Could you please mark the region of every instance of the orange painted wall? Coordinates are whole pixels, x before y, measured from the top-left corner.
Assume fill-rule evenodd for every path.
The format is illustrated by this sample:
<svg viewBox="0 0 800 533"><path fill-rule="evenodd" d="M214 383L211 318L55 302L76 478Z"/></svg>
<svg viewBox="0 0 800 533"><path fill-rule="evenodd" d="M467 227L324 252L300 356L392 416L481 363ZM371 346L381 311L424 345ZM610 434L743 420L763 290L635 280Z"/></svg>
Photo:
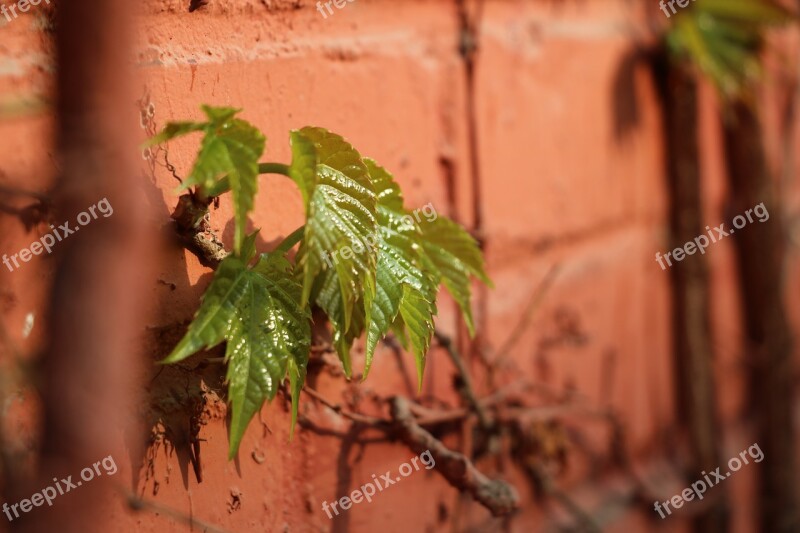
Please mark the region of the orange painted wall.
<svg viewBox="0 0 800 533"><path fill-rule="evenodd" d="M574 387L596 404L618 410L626 430L625 445L638 465L672 458L677 421L672 361L669 280L653 258L667 243L667 205L660 117L652 80L643 67L634 73L639 122L632 134L621 140L614 134L615 73L644 19L641 5L621 0L551 2L488 0L482 20L482 44L475 82L481 207L488 268L497 288L479 291L478 317L491 358L512 330L549 267L559 264L557 280L508 360L514 371L557 387ZM143 0L136 56L142 96L153 103L155 123L200 117L199 104L233 105L268 135L266 160L289 161L288 131L308 124L331 128L395 173L411 207L429 203L470 227L475 221L470 165L465 74L457 51L458 22L453 1L355 0L324 20L310 0L215 0L190 14L186 0ZM320 507L410 458L413 453L392 442L362 445L303 429L288 443L289 415L281 399L262 411L263 422L250 424L237 462L226 462L227 438L223 408L209 393L201 439L204 481L198 485L184 452L152 447L149 470L136 455L120 458L126 485L149 499L230 531L467 531L500 531L500 522L464 500L437 475L423 470L331 522ZM732 243L728 241L709 249L719 403L732 437L731 456L750 442L735 430L744 399L744 369ZM151 290L153 328L142 334L143 357L154 362L165 355L180 336L210 278L210 271L177 245L167 245ZM49 97L55 60L43 8L0 28L0 100ZM52 118L47 107L0 120L0 184L45 191L56 175L51 138ZM38 336L21 337L26 314L41 316L55 262L45 256L12 273L0 269L0 302L6 329L24 351L34 351ZM301 195L288 180L263 176L251 227L262 229L261 250L302 223ZM708 224L724 221L725 182L713 91L704 90L702 119L701 138ZM188 394L199 401L202 371L168 369L145 394L142 409L147 427L159 417L178 423ZM357 395L368 411L371 395L406 391L391 351L380 347L369 381L358 387L324 371L313 386L334 401ZM595 502L618 472L593 472L577 452L561 482L582 501ZM174 178L162 167L149 177L143 161L142 196L157 207L160 224L167 224L176 200ZM100 512L117 515L121 531L182 531L188 528L164 513L132 513L120 505ZM508 472L525 501L511 531L540 531L556 515L551 507L535 504L521 474ZM454 403L450 364L440 350L430 353L424 392ZM750 471L729 481L738 531L746 531L753 512L748 499L753 481ZM0 252L16 251L36 237L14 217L1 213ZM342 418L304 398L302 413L317 425L339 432L348 430ZM169 144L170 161L181 175L187 174L198 144L192 137ZM655 513L623 512L608 530L651 530ZM212 215L212 226L231 244L231 206L225 198ZM788 301L797 327L798 252L790 249ZM443 294L438 326L449 333L458 331L454 305ZM607 428L590 429L590 448L601 457L611 456ZM786 193L787 218L798 214L798 189L793 183ZM771 79L764 100L772 128L778 120ZM138 122L139 106L119 110L119 121ZM658 526L681 531L686 523L679 516ZM564 334L565 322L578 334ZM150 383L156 368L141 378Z"/></svg>

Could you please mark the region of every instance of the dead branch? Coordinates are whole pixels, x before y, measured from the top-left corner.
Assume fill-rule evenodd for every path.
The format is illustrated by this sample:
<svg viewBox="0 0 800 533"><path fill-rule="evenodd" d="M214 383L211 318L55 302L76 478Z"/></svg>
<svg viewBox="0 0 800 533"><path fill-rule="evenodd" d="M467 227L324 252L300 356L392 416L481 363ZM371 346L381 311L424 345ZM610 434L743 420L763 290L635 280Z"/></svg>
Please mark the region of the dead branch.
<svg viewBox="0 0 800 533"><path fill-rule="evenodd" d="M529 302L515 327L497 351L497 355L492 363L492 367L499 368L500 364L512 351L527 330L534 315L541 305L545 296L552 285L560 269L560 264L555 264L550 268L534 290Z"/></svg>
<svg viewBox="0 0 800 533"><path fill-rule="evenodd" d="M141 498L131 493L127 493L127 499L128 505L131 510L139 512L146 511L150 511L157 515L163 515L185 525L189 526L191 531L195 527L200 528L202 532L217 533L226 533L226 531L209 523L159 503Z"/></svg>
<svg viewBox="0 0 800 533"><path fill-rule="evenodd" d="M35 227L39 223L52 220L53 205L50 196L36 192L15 187L11 187L0 184L0 197L4 197L4 201L0 203L0 212L6 213L13 216L17 217L28 231ZM17 207L11 199L16 197L27 198L34 201L25 207ZM4 173L0 170L0 178L6 178Z"/></svg>
<svg viewBox="0 0 800 533"><path fill-rule="evenodd" d="M592 533L600 533L603 529L588 512L587 512L553 481L550 475L542 467L532 466L528 469L528 474L534 477L547 495L553 498L561 504L568 512L574 516L576 520L582 527L582 531L586 531Z"/></svg>
<svg viewBox="0 0 800 533"><path fill-rule="evenodd" d="M535 407L506 408L499 418L504 421L518 421L521 423L527 423L548 421L570 415L581 415L585 417L597 418L605 420L611 418L611 413L606 411L594 409L588 406L578 403L568 403L566 404L549 406Z"/></svg>
<svg viewBox="0 0 800 533"><path fill-rule="evenodd" d="M463 385L459 389L467 405L477 414L479 422L484 429L489 429L492 425L492 421L488 414L479 401L473 387L471 377L458 350L454 346L451 338L437 330L434 335L439 345L445 349L459 374Z"/></svg>
<svg viewBox="0 0 800 533"><path fill-rule="evenodd" d="M113 456L120 460L125 453L138 454L138 443L122 444L123 436L134 430L139 357L131 340L144 326L144 302L154 254L146 221L150 219L149 207L135 194L138 176L131 148L136 145L135 134L118 116L134 98L129 89L134 85L129 54L133 46L134 5L128 2L100 2L77 0L59 6L57 29L57 149L63 168L51 200L60 216L71 216L106 198L114 207L113 217L101 219L58 245L58 263L49 305L48 332L41 358L42 437L36 477L14 488L21 498L50 483L55 475L78 471L102 457ZM113 529L107 512L113 495L107 489L111 479L103 475L69 496L69 504L44 508L11 525L19 531L76 531Z"/></svg>
<svg viewBox="0 0 800 533"><path fill-rule="evenodd" d="M402 397L393 397L390 402L392 416L398 437L410 447L414 452L419 454L429 450L436 462L436 468L453 487L469 493L495 516L504 516L512 512L518 507L519 498L513 487L505 481L489 479L477 469L467 457L460 453L451 450L418 424L413 415L408 400Z"/></svg>
<svg viewBox="0 0 800 533"><path fill-rule="evenodd" d="M341 406L330 402L318 393L306 385L302 390L307 394L313 398L338 414L356 423L375 427L379 429L384 428L389 425L389 421L380 418L364 415L347 410Z"/></svg>

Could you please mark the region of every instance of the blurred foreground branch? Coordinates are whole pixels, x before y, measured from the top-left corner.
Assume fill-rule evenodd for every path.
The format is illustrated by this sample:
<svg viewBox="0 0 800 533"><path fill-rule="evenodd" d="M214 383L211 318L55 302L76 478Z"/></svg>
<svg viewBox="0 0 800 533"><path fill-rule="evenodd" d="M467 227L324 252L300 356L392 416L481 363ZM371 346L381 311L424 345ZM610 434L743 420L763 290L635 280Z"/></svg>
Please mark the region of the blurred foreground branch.
<svg viewBox="0 0 800 533"><path fill-rule="evenodd" d="M142 326L140 308L152 247L146 240L144 222L148 218L136 195L135 130L124 126L136 121L120 120L135 99L130 90L134 85L131 69L133 3L122 1L75 0L59 6L57 29L57 148L63 171L52 196L53 204L60 216L68 218L105 198L114 207L113 216L95 221L92 225L61 243L57 251L59 262L49 308L49 333L41 362L44 423L38 479L31 480L31 486L15 487L23 498L52 483L54 476L76 475L100 458L111 456L120 461L131 451L122 445L132 419L135 343L129 342ZM94 479L69 496L69 504L44 507L11 524L23 531L107 531L115 529L106 510L116 496L106 476Z"/></svg>

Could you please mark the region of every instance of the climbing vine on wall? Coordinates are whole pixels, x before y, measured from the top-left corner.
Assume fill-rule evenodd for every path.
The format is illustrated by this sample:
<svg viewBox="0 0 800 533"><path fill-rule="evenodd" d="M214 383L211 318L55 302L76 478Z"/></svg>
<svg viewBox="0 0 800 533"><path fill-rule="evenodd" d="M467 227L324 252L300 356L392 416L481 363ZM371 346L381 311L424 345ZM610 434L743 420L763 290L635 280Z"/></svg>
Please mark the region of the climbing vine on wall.
<svg viewBox="0 0 800 533"><path fill-rule="evenodd" d="M150 147L193 132L202 134L201 146L189 175L181 185L185 226L199 227L208 211L201 209L223 194L231 194L235 224L233 252L222 257L190 327L163 363L174 363L225 342L229 401L232 407L229 458L235 457L247 425L266 400L272 400L288 374L292 402L292 429L296 423L299 393L305 381L311 341L311 310L314 305L326 314L332 327L335 349L348 377L352 375L350 352L354 340L366 334L366 379L378 341L391 331L414 354L420 386L427 352L433 336L438 286L444 284L461 309L470 333L475 331L470 306L472 277L491 285L477 243L461 226L443 216L420 220L405 209L402 192L390 172L364 156L339 135L315 126L290 132L292 160L289 164L259 162L266 148L266 137L253 125L237 117L239 109L203 106L206 122L171 122L147 142ZM246 234L246 222L258 190L259 174L282 174L297 183L305 208L306 222L269 253L257 254L255 246L258 231ZM297 246L297 253L291 261L288 253Z"/></svg>

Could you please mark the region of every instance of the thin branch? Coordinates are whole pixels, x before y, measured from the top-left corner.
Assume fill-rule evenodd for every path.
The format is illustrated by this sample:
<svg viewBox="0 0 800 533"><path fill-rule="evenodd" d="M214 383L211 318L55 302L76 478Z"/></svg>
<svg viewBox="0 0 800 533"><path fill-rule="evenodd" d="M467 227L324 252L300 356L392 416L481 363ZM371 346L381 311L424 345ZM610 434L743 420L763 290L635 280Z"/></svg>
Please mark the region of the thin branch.
<svg viewBox="0 0 800 533"><path fill-rule="evenodd" d="M384 338L383 342L392 352L400 374L409 397L413 397L417 395L417 390L408 372L403 355L402 347L401 347L396 338L390 335Z"/></svg>
<svg viewBox="0 0 800 533"><path fill-rule="evenodd" d="M375 427L379 428L388 426L391 423L387 420L357 413L344 409L342 406L334 404L329 401L317 392L306 385L302 390L317 401L342 416L356 423Z"/></svg>
<svg viewBox="0 0 800 533"><path fill-rule="evenodd" d="M613 425L615 421L613 412L601 409L595 409L584 404L572 402L559 405L527 407L514 407L504 406L501 412L495 416L496 420L501 423L520 422L525 423L547 421L568 416L580 416L607 420ZM472 409L463 409L442 410L430 409L409 401L409 407L417 419L417 423L423 427L462 420L474 413ZM491 395L478 400L479 406L483 409L490 408L507 401L509 396L523 389L532 389L537 386L525 380L519 380Z"/></svg>
<svg viewBox="0 0 800 533"><path fill-rule="evenodd" d="M436 330L434 335L440 346L446 350L460 375L463 385L461 388L462 395L468 406L472 408L477 415L480 423L483 428L489 428L492 424L489 416L478 399L473 387L471 378L460 354L453 344L451 339L446 335Z"/></svg>
<svg viewBox="0 0 800 533"><path fill-rule="evenodd" d="M364 431L372 429L383 429L365 425L349 426L346 432L318 425L313 421L302 414L298 416L298 425L307 430L318 435L334 437L340 439L352 439L352 442L362 445L377 443L389 443L395 441L385 432L379 436L371 437L359 437L353 438L350 430L354 427Z"/></svg>
<svg viewBox="0 0 800 533"><path fill-rule="evenodd" d="M564 491L555 483L547 472L541 467L533 466L529 468L529 473L535 477L547 495L553 498L561 504L568 512L574 516L578 523L582 525L582 531L586 531L592 533L602 533L602 526L588 513L580 506Z"/></svg>
<svg viewBox="0 0 800 533"><path fill-rule="evenodd" d="M29 190L16 187L11 187L0 184L0 195L9 196L20 196L33 198L43 204L50 204L51 201L49 196L32 190ZM0 172L0 177L6 177L4 172Z"/></svg>
<svg viewBox="0 0 800 533"><path fill-rule="evenodd" d="M435 461L435 468L453 487L469 493L495 516L504 516L514 511L519 506L519 498L514 488L505 481L490 479L480 472L465 455L451 450L418 424L412 413L409 401L402 397L393 397L390 402L392 416L399 438L418 454L429 451Z"/></svg>
<svg viewBox="0 0 800 533"><path fill-rule="evenodd" d="M568 403L560 405L535 407L515 407L506 408L503 413L499 418L502 421L517 421L524 423L547 421L570 415L582 416L607 420L613 423L612 413L607 411L594 409L588 406L576 403Z"/></svg>
<svg viewBox="0 0 800 533"><path fill-rule="evenodd" d="M552 285L560 269L560 264L555 264L550 268L534 290L527 306L520 319L506 340L497 351L497 355L492 363L492 367L496 367L508 356L527 330L530 323L536 311L540 306L547 292Z"/></svg>
<svg viewBox="0 0 800 533"><path fill-rule="evenodd" d="M53 209L52 202L48 196L37 192L8 186L0 184L0 196L9 198L18 197L27 197L33 199L35 202L24 207L17 207L5 202L0 203L0 211L19 218L28 231L41 222L50 221ZM0 171L0 177L5 178L5 174Z"/></svg>
<svg viewBox="0 0 800 533"><path fill-rule="evenodd" d="M226 531L216 526L176 510L172 508L153 501L140 498L134 494L130 493L126 493L128 504L131 510L139 512L144 511L150 511L157 514L161 514L187 525L191 528L195 527L202 528L202 531L210 533L227 533Z"/></svg>
<svg viewBox="0 0 800 533"><path fill-rule="evenodd" d="M336 353L336 351L331 344L327 343L323 343L325 344L313 345L311 346L310 351L313 354L320 354L318 355L331 354Z"/></svg>
<svg viewBox="0 0 800 533"><path fill-rule="evenodd" d="M409 407L417 418L417 423L422 426L428 426L457 421L462 420L474 413L472 410L463 408L461 409L437 410L428 408L409 401ZM492 407L507 400L510 395L532 386L525 380L521 379L506 386L489 396L483 398L478 401L479 405L484 409Z"/></svg>

